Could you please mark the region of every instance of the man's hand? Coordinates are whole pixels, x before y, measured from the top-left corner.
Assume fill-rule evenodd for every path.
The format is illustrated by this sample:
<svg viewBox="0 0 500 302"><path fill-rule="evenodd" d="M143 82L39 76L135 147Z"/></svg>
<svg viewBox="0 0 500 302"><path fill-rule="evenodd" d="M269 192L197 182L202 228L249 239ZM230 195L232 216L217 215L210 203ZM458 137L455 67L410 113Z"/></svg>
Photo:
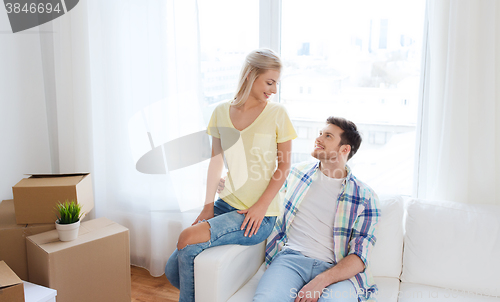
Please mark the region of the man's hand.
<svg viewBox="0 0 500 302"><path fill-rule="evenodd" d="M325 285L325 281L323 280L322 276L318 275L318 276L305 285L297 294L297 296L294 302L316 302L321 296L325 287L329 285Z"/></svg>
<svg viewBox="0 0 500 302"><path fill-rule="evenodd" d="M217 193L220 194L220 192L224 189L225 185L225 181L226 177L225 175L224 177L220 178L219 185L218 183Z"/></svg>

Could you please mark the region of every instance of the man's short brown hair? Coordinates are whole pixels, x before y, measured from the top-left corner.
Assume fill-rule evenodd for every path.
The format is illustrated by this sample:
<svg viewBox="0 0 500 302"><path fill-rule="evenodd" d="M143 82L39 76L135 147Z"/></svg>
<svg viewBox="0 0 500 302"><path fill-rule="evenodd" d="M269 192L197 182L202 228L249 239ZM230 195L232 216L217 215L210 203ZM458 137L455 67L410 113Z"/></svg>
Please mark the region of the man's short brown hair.
<svg viewBox="0 0 500 302"><path fill-rule="evenodd" d="M344 118L331 116L327 118L326 122L330 124L335 125L342 129L343 133L341 134L341 138L340 145L350 145L351 150L348 156L348 161L357 151L362 141L361 136L357 129L357 126L352 122Z"/></svg>

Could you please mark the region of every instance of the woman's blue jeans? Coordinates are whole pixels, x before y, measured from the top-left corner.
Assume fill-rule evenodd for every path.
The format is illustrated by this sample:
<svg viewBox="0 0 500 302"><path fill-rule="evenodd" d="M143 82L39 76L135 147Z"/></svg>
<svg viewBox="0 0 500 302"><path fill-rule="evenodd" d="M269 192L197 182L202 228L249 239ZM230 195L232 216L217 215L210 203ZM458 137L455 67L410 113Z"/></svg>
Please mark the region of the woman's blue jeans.
<svg viewBox="0 0 500 302"><path fill-rule="evenodd" d="M273 228L276 218L275 216L265 216L257 233L251 237L244 237L245 230L240 229L246 215L236 213L237 209L229 205L219 198L214 204L214 218L207 220L210 226L210 240L206 242L196 244L188 245L180 250L176 249L170 257L165 268L165 274L172 285L180 289L180 293L179 302L195 301L194 286L194 260L196 256L206 249L211 247L231 244L250 245L254 245L266 240Z"/></svg>

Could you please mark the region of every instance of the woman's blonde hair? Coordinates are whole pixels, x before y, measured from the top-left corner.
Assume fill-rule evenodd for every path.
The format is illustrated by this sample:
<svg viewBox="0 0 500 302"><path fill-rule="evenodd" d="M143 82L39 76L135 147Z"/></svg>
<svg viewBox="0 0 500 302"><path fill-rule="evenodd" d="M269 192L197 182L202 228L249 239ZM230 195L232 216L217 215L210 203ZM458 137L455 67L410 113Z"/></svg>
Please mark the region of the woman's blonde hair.
<svg viewBox="0 0 500 302"><path fill-rule="evenodd" d="M269 49L258 49L249 53L246 58L245 62L240 73L239 83L237 88L237 92L231 104L238 107L244 104L248 98L254 82L258 76L264 73L268 70L276 70L281 73L282 64L281 60L275 52Z"/></svg>

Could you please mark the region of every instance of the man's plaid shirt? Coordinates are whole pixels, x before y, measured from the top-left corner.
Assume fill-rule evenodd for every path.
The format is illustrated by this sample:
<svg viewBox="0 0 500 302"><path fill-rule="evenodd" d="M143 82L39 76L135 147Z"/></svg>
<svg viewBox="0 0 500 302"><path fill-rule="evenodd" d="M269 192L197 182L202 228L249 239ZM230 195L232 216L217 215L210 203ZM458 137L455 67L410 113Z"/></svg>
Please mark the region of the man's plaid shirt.
<svg viewBox="0 0 500 302"><path fill-rule="evenodd" d="M381 212L378 203L378 198L374 191L351 174L350 168L346 165L347 175L338 198L336 215L332 232L334 240L334 260L336 264L349 254L357 254L365 265L365 270L350 279L356 289L361 301L377 301L374 294L378 290L369 269L368 256L376 241L374 234ZM274 228L268 239L268 243L266 247L266 265L270 264L274 257L287 241L289 228L305 195L312 182L313 177L319 170L319 161L311 163L301 163L292 167L291 171L281 190L285 195L280 214L277 218Z"/></svg>

